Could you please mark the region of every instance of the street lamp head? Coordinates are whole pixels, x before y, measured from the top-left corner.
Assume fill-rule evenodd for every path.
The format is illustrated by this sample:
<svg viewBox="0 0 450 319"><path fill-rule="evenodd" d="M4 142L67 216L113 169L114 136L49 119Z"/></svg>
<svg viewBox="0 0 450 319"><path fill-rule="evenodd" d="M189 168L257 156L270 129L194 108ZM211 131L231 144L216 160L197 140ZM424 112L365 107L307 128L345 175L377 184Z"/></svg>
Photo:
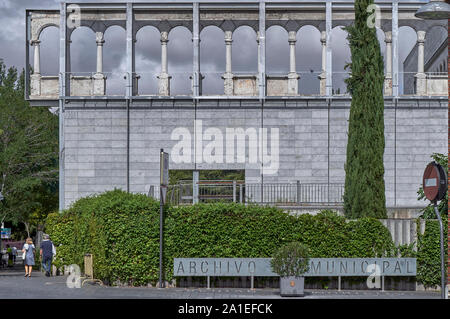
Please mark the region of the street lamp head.
<svg viewBox="0 0 450 319"><path fill-rule="evenodd" d="M427 19L438 20L449 19L450 17L450 5L444 1L432 0L427 4L421 7L415 14L416 18Z"/></svg>

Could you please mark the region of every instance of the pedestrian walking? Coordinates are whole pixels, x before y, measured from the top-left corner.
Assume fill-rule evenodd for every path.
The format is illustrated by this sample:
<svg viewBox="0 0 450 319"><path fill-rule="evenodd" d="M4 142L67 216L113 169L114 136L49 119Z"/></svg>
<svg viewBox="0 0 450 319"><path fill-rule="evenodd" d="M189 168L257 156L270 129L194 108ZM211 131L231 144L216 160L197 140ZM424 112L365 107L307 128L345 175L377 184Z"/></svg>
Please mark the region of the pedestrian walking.
<svg viewBox="0 0 450 319"><path fill-rule="evenodd" d="M8 261L7 263L8 267L12 267L13 265L13 253L12 249L8 243L6 247L7 249Z"/></svg>
<svg viewBox="0 0 450 319"><path fill-rule="evenodd" d="M54 246L48 234L44 234L43 236L43 240L41 244L40 254L42 262L45 272L45 276L49 277L51 274L51 266L53 257L56 253L55 247Z"/></svg>
<svg viewBox="0 0 450 319"><path fill-rule="evenodd" d="M32 269L32 268L35 264L35 257L34 259L35 253L35 247L33 243L31 238L27 238L26 242L23 247L22 251L23 253L24 262L25 266L25 273L26 271L25 277L31 277Z"/></svg>
<svg viewBox="0 0 450 319"><path fill-rule="evenodd" d="M17 255L17 249L14 245L12 248L13 264L15 264Z"/></svg>

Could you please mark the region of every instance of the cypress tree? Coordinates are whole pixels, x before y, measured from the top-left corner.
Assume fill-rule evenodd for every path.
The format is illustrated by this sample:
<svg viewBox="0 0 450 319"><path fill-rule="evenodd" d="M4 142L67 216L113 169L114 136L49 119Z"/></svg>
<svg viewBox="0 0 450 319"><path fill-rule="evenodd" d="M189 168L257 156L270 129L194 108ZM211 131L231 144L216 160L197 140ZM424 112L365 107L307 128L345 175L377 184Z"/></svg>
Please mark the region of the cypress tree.
<svg viewBox="0 0 450 319"><path fill-rule="evenodd" d="M368 22L374 22L372 16L373 12L367 12L367 7L375 2L372 0L355 0L355 20L354 24L346 28L351 51L352 61L348 66L351 72L350 78L346 80L348 90L352 96L349 122L347 152L345 170L344 212L347 218L372 217L377 218L386 218L384 171L383 155L385 146L384 131L384 101L383 94L384 72L384 65L379 43L377 39L375 26L369 26Z"/></svg>

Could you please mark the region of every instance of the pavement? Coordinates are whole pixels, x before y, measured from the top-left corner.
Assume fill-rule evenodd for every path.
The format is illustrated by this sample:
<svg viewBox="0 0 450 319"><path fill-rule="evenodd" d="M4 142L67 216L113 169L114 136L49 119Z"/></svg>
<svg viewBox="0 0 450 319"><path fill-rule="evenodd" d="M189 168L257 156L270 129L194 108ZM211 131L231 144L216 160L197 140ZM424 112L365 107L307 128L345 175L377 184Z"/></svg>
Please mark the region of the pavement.
<svg viewBox="0 0 450 319"><path fill-rule="evenodd" d="M211 289L201 288L166 288L162 289L141 287L109 287L86 283L80 288L67 288L67 276L45 277L42 272L34 271L31 278L24 277L24 270L14 269L0 271L0 300L5 299L43 298L48 299L281 299L278 289L257 289L253 290L240 288L215 288ZM440 299L440 293L432 291L394 291L344 290L340 291L334 290L307 290L303 299Z"/></svg>

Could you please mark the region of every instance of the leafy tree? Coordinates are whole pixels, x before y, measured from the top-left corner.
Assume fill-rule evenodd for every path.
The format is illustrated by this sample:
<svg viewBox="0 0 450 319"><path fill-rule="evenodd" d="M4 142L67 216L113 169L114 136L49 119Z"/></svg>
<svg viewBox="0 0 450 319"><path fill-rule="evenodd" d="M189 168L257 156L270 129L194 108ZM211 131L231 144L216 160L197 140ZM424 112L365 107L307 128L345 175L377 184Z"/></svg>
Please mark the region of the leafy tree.
<svg viewBox="0 0 450 319"><path fill-rule="evenodd" d="M350 112L346 163L345 168L346 173L344 197L344 207L345 215L349 218L371 217L378 218L386 218L384 171L383 157L385 144L384 135L384 101L383 96L384 66L379 44L376 35L376 29L367 25L371 15L367 10L368 6L375 2L371 0L356 0L355 5L355 23L346 28L351 51L352 62L346 66L351 69L351 77L346 81L348 90L352 96L352 100Z"/></svg>
<svg viewBox="0 0 450 319"><path fill-rule="evenodd" d="M0 191L5 199L0 206L0 218L15 224L24 223L28 236L32 230L30 222L37 223L43 221L48 213L56 209L58 197L57 193L58 173L58 118L46 108L31 107L24 99L24 73L18 74L17 69L13 67L6 69L5 64L0 59Z"/></svg>

